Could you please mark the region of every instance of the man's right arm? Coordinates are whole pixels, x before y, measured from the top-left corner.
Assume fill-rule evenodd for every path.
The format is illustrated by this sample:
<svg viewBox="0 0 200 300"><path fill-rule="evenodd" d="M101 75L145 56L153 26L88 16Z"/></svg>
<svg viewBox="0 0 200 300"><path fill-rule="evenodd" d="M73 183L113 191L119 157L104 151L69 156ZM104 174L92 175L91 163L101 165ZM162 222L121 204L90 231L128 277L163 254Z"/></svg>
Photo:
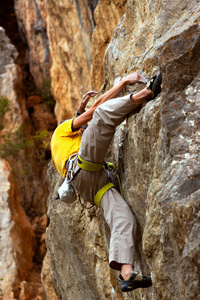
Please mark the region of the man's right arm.
<svg viewBox="0 0 200 300"><path fill-rule="evenodd" d="M80 127L91 120L94 112L97 107L107 101L118 96L118 94L122 91L125 86L139 82L144 82L144 78L138 74L136 73L134 73L129 75L123 79L111 89L101 96L98 99L88 110L78 117L74 119L73 124L73 128L74 130Z"/></svg>

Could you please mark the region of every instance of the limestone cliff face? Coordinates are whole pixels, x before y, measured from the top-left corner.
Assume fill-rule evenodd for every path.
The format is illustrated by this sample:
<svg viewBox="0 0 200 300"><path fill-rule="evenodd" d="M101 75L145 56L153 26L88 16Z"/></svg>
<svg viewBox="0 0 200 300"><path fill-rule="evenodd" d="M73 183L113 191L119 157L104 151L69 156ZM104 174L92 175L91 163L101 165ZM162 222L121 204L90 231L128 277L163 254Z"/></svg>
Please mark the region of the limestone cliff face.
<svg viewBox="0 0 200 300"><path fill-rule="evenodd" d="M103 83L104 78L103 77L103 66L102 62L107 47L113 35L115 29L122 16L125 12L126 6L126 0L121 0L107 1L105 6L105 1L100 0L97 7L95 11L95 15L96 25L92 37L91 62L92 60L91 71L91 82L94 89L98 91Z"/></svg>
<svg viewBox="0 0 200 300"><path fill-rule="evenodd" d="M32 263L36 242L31 225L22 207L17 200L16 187L12 175L11 169L8 163L0 158L0 180L1 184L0 193L0 241L1 245L0 254L0 270L1 282L0 286L4 299L16 299L19 293L19 286L21 281L26 280L29 273L32 268Z"/></svg>
<svg viewBox="0 0 200 300"><path fill-rule="evenodd" d="M15 131L22 123L22 114L21 110L23 110L25 119L27 116L27 112L25 108L24 97L22 90L22 76L20 68L15 64L15 60L18 55L16 48L10 42L10 41L6 35L4 29L0 26L0 41L1 45L0 60L0 96L6 97L11 100L9 104L10 108L9 111L5 115L4 120L2 120L5 128L3 133ZM21 108L19 107L21 102Z"/></svg>
<svg viewBox="0 0 200 300"><path fill-rule="evenodd" d="M41 162L38 158L34 161L31 157L30 152L33 151L33 147L28 152L25 146L20 147L19 143L23 144L24 142L22 134L26 135L27 141L35 133L28 112L26 105L26 99L24 91L22 71L19 65L15 64L15 60L18 55L16 48L11 43L9 39L6 35L4 29L0 27L1 54L0 57L0 101L2 101L2 97L7 97L8 101L8 110L3 117L3 124L4 128L0 131L1 139L0 144L6 144L6 149L3 154L12 166L13 171L18 182L18 189L22 199L25 209L32 205L38 208L38 204L37 199L39 199L46 193L47 195L47 187L44 182L45 174L45 167L41 168ZM43 212L45 209L45 203L44 202L41 207ZM38 131L42 128L37 127ZM52 118L52 114L48 115ZM39 111L42 111L41 106ZM28 168L26 173L25 168Z"/></svg>
<svg viewBox="0 0 200 300"><path fill-rule="evenodd" d="M46 166L43 161L44 155L40 156L36 154L38 150L32 142L31 147L27 148L27 141L34 140L35 129L40 130L46 129L51 130L55 127L55 120L53 114L47 111L47 107L43 103L33 104L30 100L26 102L26 90L23 83L24 75L23 71L16 61L19 55L15 47L7 36L4 29L0 26L0 112L1 116L0 139L0 156L3 156L7 161L2 160L0 170L1 183L0 194L0 224L0 237L1 241L0 262L0 276L1 280L0 289L6 299L30 299L35 296L43 297L43 290L40 282L39 266L46 252L45 243L45 229L48 221L46 214L46 200L48 193L47 186L45 182L46 170ZM38 127L34 127L28 111L30 108ZM43 121L41 126L38 110L43 113ZM47 117L52 121L45 127ZM3 112L6 107L5 99L7 99L7 109ZM29 214L29 220L24 212ZM36 111L36 106L41 108Z"/></svg>
<svg viewBox="0 0 200 300"><path fill-rule="evenodd" d="M17 18L19 31L23 40L28 47L28 58L30 71L34 79L37 86L42 85L43 80L50 77L50 72L51 60L49 48L49 43L47 35L46 14L46 9L44 1L40 0L29 1L25 0L14 0L15 6L15 11Z"/></svg>
<svg viewBox="0 0 200 300"><path fill-rule="evenodd" d="M52 60L51 74L52 86L52 92L57 102L55 110L58 122L64 119L71 117L77 107L82 95L90 88L91 81L90 78L90 60L91 38L94 27L94 16L93 18L94 9L97 3L96 0L91 1L87 0L81 1L62 1L46 0L47 18L49 43Z"/></svg>
<svg viewBox="0 0 200 300"><path fill-rule="evenodd" d="M159 70L163 72L163 86L161 95L134 114L129 117L126 124L117 133L110 151L110 158L118 164L125 198L135 215L138 222L135 267L145 274L152 274L153 288L135 291L137 299L194 300L199 299L200 291L199 287L200 227L199 213L200 203L200 137L199 133L200 123L200 107L199 103L200 89L199 77L200 57L200 1L178 0L170 2L160 1L143 2L128 0L126 8L126 12L117 26L104 57L104 86L101 92L105 91L128 73L136 71L149 78ZM119 291L117 274L108 268L109 230L103 218L101 210L94 208L90 210L83 209L78 201L70 205L55 200L57 189L62 180L50 164L48 177L50 188L50 195L48 201L48 214L50 218L50 224L47 230L47 248L53 285L59 299L134 299L133 293L123 294ZM97 10L106 10L111 3L101 1ZM135 88L127 88L124 93L141 89L137 84Z"/></svg>

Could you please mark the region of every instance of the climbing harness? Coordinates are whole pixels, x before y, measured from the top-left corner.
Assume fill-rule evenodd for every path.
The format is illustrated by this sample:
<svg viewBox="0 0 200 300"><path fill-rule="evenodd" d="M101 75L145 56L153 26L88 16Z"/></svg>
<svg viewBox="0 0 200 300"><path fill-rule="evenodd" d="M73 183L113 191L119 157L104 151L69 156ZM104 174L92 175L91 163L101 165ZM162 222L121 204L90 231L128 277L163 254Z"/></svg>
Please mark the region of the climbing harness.
<svg viewBox="0 0 200 300"><path fill-rule="evenodd" d="M103 186L96 194L94 198L94 202L99 208L100 206L101 200L106 191L107 191L111 188L115 186L114 184L109 182L109 183Z"/></svg>
<svg viewBox="0 0 200 300"><path fill-rule="evenodd" d="M92 172L98 171L102 169L104 167L108 172L108 174L112 171L116 172L116 176L118 181L120 192L123 198L123 194L119 176L117 173L117 168L114 163L106 162L100 164L88 162L84 160L78 155L78 164L79 168L75 174L73 172L73 163L77 157L77 154L73 154L68 160L66 164L67 172L67 174L62 184L59 188L58 190L59 198L63 201L67 203L71 203L76 200L77 196L74 188L72 184L71 183L72 179L79 173L81 169ZM100 207L101 200L106 191L115 186L113 182L109 182L100 189L96 194L94 198L94 202L96 206ZM95 205L89 206L91 207L86 207L81 201L80 194L78 197L79 201L84 208L89 209L93 207Z"/></svg>
<svg viewBox="0 0 200 300"><path fill-rule="evenodd" d="M113 163L107 162L100 164L88 162L84 160L78 155L78 164L81 169L88 171L97 171L105 167L106 170L110 171L112 170L116 172L117 168ZM115 186L113 183L109 182L109 183L103 186L96 194L94 198L94 202L99 208L100 206L101 200L106 191ZM121 194L123 198L123 195L120 180L118 174L116 174Z"/></svg>
<svg viewBox="0 0 200 300"><path fill-rule="evenodd" d="M81 169L88 171L98 171L103 168L104 164L105 163L101 164L93 163L85 161L79 156L78 157L78 164Z"/></svg>

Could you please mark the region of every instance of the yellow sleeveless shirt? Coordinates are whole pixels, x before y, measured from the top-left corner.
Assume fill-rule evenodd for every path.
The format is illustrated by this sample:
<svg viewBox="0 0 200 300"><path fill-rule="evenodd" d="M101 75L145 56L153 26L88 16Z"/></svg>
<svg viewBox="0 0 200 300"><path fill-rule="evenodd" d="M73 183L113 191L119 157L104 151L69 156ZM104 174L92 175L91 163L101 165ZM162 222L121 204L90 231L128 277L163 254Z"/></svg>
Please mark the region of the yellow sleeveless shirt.
<svg viewBox="0 0 200 300"><path fill-rule="evenodd" d="M51 143L50 142L52 159L54 165L56 169L61 175L64 178L66 175L66 165L65 167L66 162L72 154L74 154L78 152L80 148L81 141L81 137L82 136L78 135L77 131L73 132L72 129L72 123L73 119L71 119L63 122L57 127L52 136Z"/></svg>

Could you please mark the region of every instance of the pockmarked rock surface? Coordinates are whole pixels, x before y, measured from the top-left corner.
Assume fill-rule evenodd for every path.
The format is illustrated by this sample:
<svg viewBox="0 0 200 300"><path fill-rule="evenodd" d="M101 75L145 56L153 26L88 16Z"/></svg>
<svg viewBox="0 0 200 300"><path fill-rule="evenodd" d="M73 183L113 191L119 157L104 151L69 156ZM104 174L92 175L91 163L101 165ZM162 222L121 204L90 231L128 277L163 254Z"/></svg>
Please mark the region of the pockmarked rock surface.
<svg viewBox="0 0 200 300"><path fill-rule="evenodd" d="M143 300L193 300L200 299L199 265L200 257L200 217L199 213L200 203L200 102L200 5L198 1L178 0L171 2L162 1L149 3L129 0L127 3L126 12L117 26L112 39L105 53L104 60L104 84L102 92L108 89L128 73L136 71L148 79L160 70L163 74L162 92L156 100L148 103L135 114L129 116L122 139L119 146L119 135L115 137L113 146L109 152L112 159L118 164L124 195L137 220L138 225L136 241L135 269L146 275L152 274L153 288L136 290L136 298ZM69 206L56 199L56 191L62 180L50 165L48 174L50 189L50 195L48 201L48 212L50 224L47 230L47 246L53 285L59 299L82 299L82 295L88 299L134 299L134 294L120 294L117 273L109 269L108 262L109 240L109 230L99 209L84 210L77 201ZM143 86L138 84L134 87L128 87L123 93L140 90Z"/></svg>
<svg viewBox="0 0 200 300"><path fill-rule="evenodd" d="M0 235L0 275L1 281L0 285L2 293L5 299L16 299L19 293L20 282L26 279L32 267L32 263L35 245L35 238L30 223L21 206L17 200L15 184L13 179L11 170L9 164L4 160L0 159Z"/></svg>
<svg viewBox="0 0 200 300"><path fill-rule="evenodd" d="M56 300L58 299L56 295L55 290L54 290L51 278L51 273L49 263L48 255L47 253L43 261L43 267L41 277L42 282L46 298L47 299L51 299Z"/></svg>

